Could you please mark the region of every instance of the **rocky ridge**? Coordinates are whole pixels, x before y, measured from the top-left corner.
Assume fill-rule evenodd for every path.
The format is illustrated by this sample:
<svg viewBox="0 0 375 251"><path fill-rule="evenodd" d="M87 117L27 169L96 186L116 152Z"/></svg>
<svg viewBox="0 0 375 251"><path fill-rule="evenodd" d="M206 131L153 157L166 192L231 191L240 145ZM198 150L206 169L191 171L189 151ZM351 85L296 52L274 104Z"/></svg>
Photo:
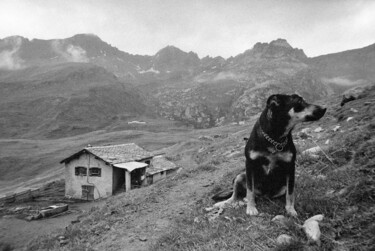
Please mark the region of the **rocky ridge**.
<svg viewBox="0 0 375 251"><path fill-rule="evenodd" d="M185 52L173 46L167 46L152 56L133 55L122 51L91 34L79 34L70 38L64 39L43 40L35 39L31 40L18 36L10 37L0 40L0 84L9 75L9 71L13 72L12 77L16 76L18 71L27 71L36 67L48 69L48 66L71 62L96 65L114 74L120 82L130 83L138 87L147 98L143 100L153 111L153 113L169 119L182 121L198 128L203 128L220 125L224 123L246 120L260 111L265 98L272 93L297 93L312 101L336 92L340 92L354 85L372 83L375 79L371 65L375 58L374 45L360 49L313 58L308 58L302 50L291 46L285 39L279 39L266 43L257 43L250 49L236 56L225 59L221 57L205 57L201 59L193 52ZM350 71L351 67L360 68L363 74L358 75L356 71Z"/></svg>

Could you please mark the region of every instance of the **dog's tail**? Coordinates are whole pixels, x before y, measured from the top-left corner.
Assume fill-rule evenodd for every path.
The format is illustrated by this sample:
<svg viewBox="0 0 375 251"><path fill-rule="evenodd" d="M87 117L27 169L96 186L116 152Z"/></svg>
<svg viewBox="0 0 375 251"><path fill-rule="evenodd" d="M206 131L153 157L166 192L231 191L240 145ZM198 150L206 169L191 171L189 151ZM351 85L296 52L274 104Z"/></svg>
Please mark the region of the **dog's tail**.
<svg viewBox="0 0 375 251"><path fill-rule="evenodd" d="M228 199L232 196L233 192L233 190L231 189L229 190L222 191L216 194L211 197L212 199L213 200L217 202L218 201L220 201Z"/></svg>

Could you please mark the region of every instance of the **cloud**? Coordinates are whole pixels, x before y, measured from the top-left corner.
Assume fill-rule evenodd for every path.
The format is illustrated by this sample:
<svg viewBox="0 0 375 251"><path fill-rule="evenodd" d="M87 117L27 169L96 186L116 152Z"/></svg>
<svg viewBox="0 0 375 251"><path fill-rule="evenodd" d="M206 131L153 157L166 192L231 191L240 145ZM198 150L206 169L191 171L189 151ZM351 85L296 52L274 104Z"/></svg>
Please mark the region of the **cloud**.
<svg viewBox="0 0 375 251"><path fill-rule="evenodd" d="M87 57L86 52L83 48L70 44L66 45L61 41L63 40L54 40L52 43L52 47L54 51L60 55L66 60L70 62L87 62L89 61Z"/></svg>
<svg viewBox="0 0 375 251"><path fill-rule="evenodd" d="M19 37L10 37L12 38L4 39L5 43L9 44L14 48L10 50L5 50L0 53L0 69L11 70L16 70L24 68L23 61L23 60L18 57L17 54L20 48L22 43L22 39Z"/></svg>
<svg viewBox="0 0 375 251"><path fill-rule="evenodd" d="M0 0L0 23L5 25L0 26L0 37L16 34L31 38L47 39L68 37L81 33L94 33L103 40L129 53L153 55L162 48L168 45L173 45L185 51L195 51L201 57L208 55L225 57L234 56L251 48L256 42L269 42L278 38L285 38L294 47L302 48L309 57L367 46L374 43L375 31L372 27L375 20L375 4L370 0L317 0L313 1L289 0L238 0L234 1L220 0L175 0L171 1L161 0L98 0L94 1L82 0L67 1L61 0L48 1L42 0Z"/></svg>
<svg viewBox="0 0 375 251"><path fill-rule="evenodd" d="M322 78L322 81L328 83L334 84L342 86L347 86L360 85L365 84L368 82L365 80L361 79L353 81L345 78L339 77L335 77L333 78Z"/></svg>
<svg viewBox="0 0 375 251"><path fill-rule="evenodd" d="M68 46L66 49L66 52L71 60L71 61L76 62L88 62L88 59L86 55L86 51L80 47L79 46L69 45Z"/></svg>

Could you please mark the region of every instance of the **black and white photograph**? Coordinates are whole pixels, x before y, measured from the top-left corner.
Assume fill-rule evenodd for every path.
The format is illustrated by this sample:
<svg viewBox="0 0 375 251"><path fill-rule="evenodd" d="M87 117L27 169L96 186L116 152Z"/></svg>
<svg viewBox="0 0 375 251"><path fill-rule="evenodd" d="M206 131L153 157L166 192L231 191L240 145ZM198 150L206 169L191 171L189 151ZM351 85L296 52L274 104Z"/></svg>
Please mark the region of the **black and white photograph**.
<svg viewBox="0 0 375 251"><path fill-rule="evenodd" d="M369 0L0 0L0 251L37 251L41 250L88 251L301 251L375 251L375 1Z"/></svg>

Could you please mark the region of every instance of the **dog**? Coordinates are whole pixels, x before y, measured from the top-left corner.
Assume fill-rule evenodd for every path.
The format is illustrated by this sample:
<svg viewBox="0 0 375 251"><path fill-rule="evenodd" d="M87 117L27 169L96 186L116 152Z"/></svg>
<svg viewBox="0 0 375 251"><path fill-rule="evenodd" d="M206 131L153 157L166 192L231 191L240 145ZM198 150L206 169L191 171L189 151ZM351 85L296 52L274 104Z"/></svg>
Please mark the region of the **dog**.
<svg viewBox="0 0 375 251"><path fill-rule="evenodd" d="M246 163L246 168L245 172L240 174L234 179L233 192L225 194L221 193L212 197L216 201L226 199L226 200L215 203L214 207L224 207L230 204L234 204L242 199L246 196L247 204L246 214L251 215L257 215L258 211L256 207L255 199L255 195L267 195L274 198L286 195L286 210L288 214L295 217L297 213L294 207L295 164L296 156L296 149L292 139L292 130L298 123L318 120L324 116L326 109L320 106L307 103L303 98L295 94L291 95L275 94L270 96L267 100L266 106L254 126L249 138L244 138L246 141L245 151Z"/></svg>

